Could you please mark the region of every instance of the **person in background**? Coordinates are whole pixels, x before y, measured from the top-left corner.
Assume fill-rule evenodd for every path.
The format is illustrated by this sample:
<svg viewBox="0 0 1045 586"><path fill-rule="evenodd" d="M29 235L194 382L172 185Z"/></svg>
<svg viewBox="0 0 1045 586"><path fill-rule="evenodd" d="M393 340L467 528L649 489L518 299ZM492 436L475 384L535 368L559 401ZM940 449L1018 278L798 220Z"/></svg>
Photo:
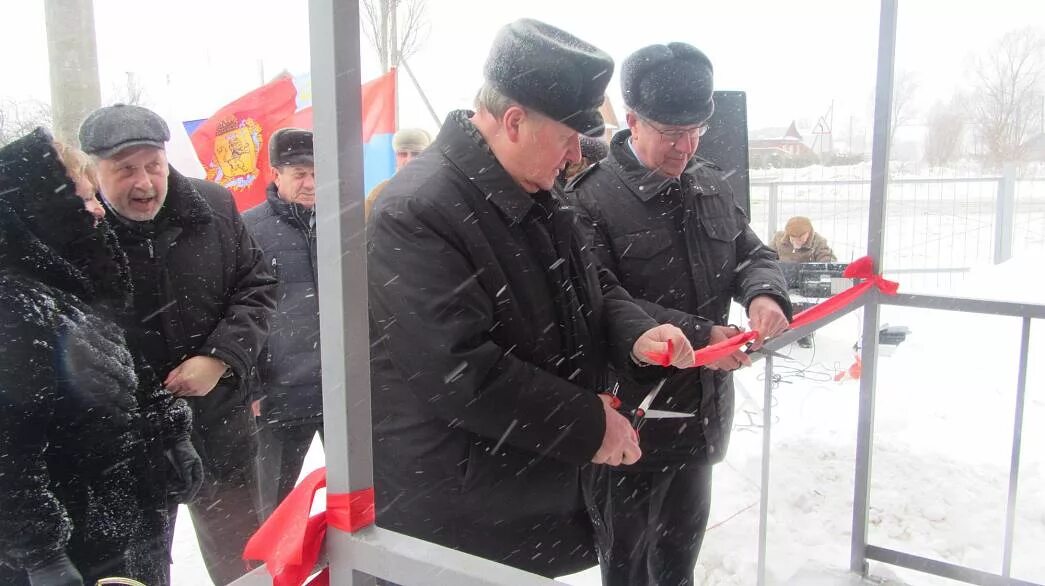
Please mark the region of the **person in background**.
<svg viewBox="0 0 1045 586"><path fill-rule="evenodd" d="M396 174L418 156L430 145L432 141L430 136L425 130L417 128L404 128L396 132L393 137L393 148L396 159ZM367 196L365 203L365 213L368 218L375 202L390 180L386 179L375 186Z"/></svg>
<svg viewBox="0 0 1045 586"><path fill-rule="evenodd" d="M795 216L788 220L783 231L778 231L774 236L771 246L778 254L782 262L804 263L809 262L835 262L837 259L829 246L825 237L815 232L809 217Z"/></svg>
<svg viewBox="0 0 1045 586"><path fill-rule="evenodd" d="M258 386L257 360L266 339L277 292L277 282L268 270L262 253L241 220L230 191L215 183L187 177L168 165L165 148L171 134L163 118L141 106L118 104L93 111L82 124L78 135L83 148L97 163L101 198L120 243L129 260L134 292L134 316L125 325L131 349L140 352L169 391L188 400L193 412L192 442L205 464L205 482L199 498L189 506L200 549L212 580L220 586L231 582L247 571L242 556L244 545L257 528L256 425L249 403Z"/></svg>
<svg viewBox="0 0 1045 586"><path fill-rule="evenodd" d="M776 255L756 237L720 169L695 154L714 110L712 64L703 52L690 45L677 42L640 48L623 62L621 78L628 128L613 136L608 157L572 182L567 199L576 206L597 259L655 320L679 326L697 348L723 341L740 330L727 324L732 299L746 308L751 328L760 332L759 342L786 329L791 309L783 275L776 262ZM707 524L710 507L713 464L724 459L732 425L734 393L731 371L751 362L741 350L708 366L672 372L652 407L694 414L692 419L646 420L640 434L644 460L608 473L606 509L613 547L601 558L604 584L611 586L690 585ZM635 408L650 386L621 381L620 399Z"/></svg>
<svg viewBox="0 0 1045 586"><path fill-rule="evenodd" d="M262 519L267 518L294 486L313 438L323 431L315 203L315 181L313 135L312 131L283 127L272 134L268 154L273 177L267 189L267 200L244 213L244 223L264 253L265 263L279 282L279 292L269 334L259 361L261 399L258 407L259 423L258 474Z"/></svg>
<svg viewBox="0 0 1045 586"><path fill-rule="evenodd" d="M639 460L637 433L610 400L609 365L628 376L663 377L664 367L641 368L651 352L668 354L670 364L681 367L693 364L693 349L677 326L656 324L606 272L599 270L576 226L574 212L561 206L555 191L561 170L580 159L579 133L600 134L604 125L599 110L614 64L607 54L562 30L527 18L501 28L484 67L486 81L476 100L478 111L450 112L433 146L393 177L372 211L367 228L377 525L545 576L563 576L595 565L594 530L581 490L581 467L590 463L618 465Z"/></svg>
<svg viewBox="0 0 1045 586"><path fill-rule="evenodd" d="M580 138L581 158L578 162L569 164L563 172L562 177L562 184L565 186L574 178L607 156L608 152L608 145L602 138L583 136Z"/></svg>
<svg viewBox="0 0 1045 586"><path fill-rule="evenodd" d="M169 584L169 553L165 540L168 501L190 502L202 482L202 464L190 441L191 414L184 400L174 398L141 363L137 363L117 322L120 315L131 312L131 285L126 261L97 198L93 172L86 154L53 141L47 130L39 129L0 149L0 353L0 583L9 586L78 586L113 576L130 577L154 586Z"/></svg>

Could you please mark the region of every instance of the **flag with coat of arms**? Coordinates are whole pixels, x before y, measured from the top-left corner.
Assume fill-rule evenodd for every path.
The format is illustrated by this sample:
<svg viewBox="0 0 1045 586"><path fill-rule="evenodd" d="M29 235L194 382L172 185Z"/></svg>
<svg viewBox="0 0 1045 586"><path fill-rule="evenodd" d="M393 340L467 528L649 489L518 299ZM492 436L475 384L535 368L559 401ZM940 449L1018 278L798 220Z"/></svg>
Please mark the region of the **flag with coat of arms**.
<svg viewBox="0 0 1045 586"><path fill-rule="evenodd" d="M265 190L270 180L270 167L268 161L268 144L273 131L286 127L312 129L311 85L309 75L294 77L284 74L223 107L209 119L183 123L191 135L193 146L206 172L206 178L224 186L232 192L239 210L244 211L265 200ZM391 143L395 128L396 75L394 70L362 86L362 137L364 145L364 191L361 198L375 185L392 176L395 170L395 158Z"/></svg>

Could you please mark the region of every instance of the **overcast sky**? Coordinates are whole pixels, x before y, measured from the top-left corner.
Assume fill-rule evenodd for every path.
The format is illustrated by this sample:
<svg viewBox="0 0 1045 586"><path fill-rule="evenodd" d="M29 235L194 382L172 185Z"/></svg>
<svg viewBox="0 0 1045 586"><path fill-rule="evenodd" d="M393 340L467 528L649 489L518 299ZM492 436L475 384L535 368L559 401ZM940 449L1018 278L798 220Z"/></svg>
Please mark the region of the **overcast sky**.
<svg viewBox="0 0 1045 586"><path fill-rule="evenodd" d="M715 64L716 88L748 91L750 127L785 126L795 119L808 128L834 104L835 135L847 132L851 118L859 134L871 116L880 3L869 0L718 0L643 0L637 3L536 0L509 3L490 0L428 0L426 41L409 63L440 117L452 109L468 107L481 81L481 65L498 26L525 15L555 24L609 52L619 64L608 92L620 112L619 65L631 51L652 43L686 41L704 50ZM125 83L129 71L146 85L146 104L184 120L202 118L284 69L298 75L309 69L308 0L94 0L103 98L111 100L116 86ZM964 85L968 62L1008 30L1030 24L1045 26L1045 3L1040 0L994 0L984 3L949 0L900 0L898 69L912 71L919 81L917 98L921 112ZM0 37L0 98L49 100L43 1L5 2L5 32ZM437 128L405 74L401 78L400 125ZM363 80L380 74L376 57L364 38Z"/></svg>

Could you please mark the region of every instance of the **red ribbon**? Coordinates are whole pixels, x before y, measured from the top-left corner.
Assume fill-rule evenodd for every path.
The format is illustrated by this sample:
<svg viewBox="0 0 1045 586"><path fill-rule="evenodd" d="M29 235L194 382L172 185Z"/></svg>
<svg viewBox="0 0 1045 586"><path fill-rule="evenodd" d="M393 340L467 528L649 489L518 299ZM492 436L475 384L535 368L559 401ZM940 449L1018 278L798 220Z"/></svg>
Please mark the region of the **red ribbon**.
<svg viewBox="0 0 1045 586"><path fill-rule="evenodd" d="M302 586L317 563L328 525L347 532L355 532L372 524L375 518L374 489L368 488L345 494L327 494L326 510L310 516L316 491L326 486L325 467L311 472L283 501L247 543L243 556L247 560L259 560L264 562L273 580L273 586ZM310 582L310 586L324 586L329 584L329 577L326 569Z"/></svg>
<svg viewBox="0 0 1045 586"><path fill-rule="evenodd" d="M739 350L745 345L759 336L758 331L752 330L746 332L742 332L727 339L721 342L707 346L695 351L694 356L695 361L694 367L704 366L717 361Z"/></svg>
<svg viewBox="0 0 1045 586"><path fill-rule="evenodd" d="M874 273L872 257L866 256L851 262L843 273L843 277L864 280L857 284L796 315L789 326L793 329L804 326L817 321L841 309L873 287L888 295L897 295L899 284Z"/></svg>
<svg viewBox="0 0 1045 586"><path fill-rule="evenodd" d="M873 287L888 295L896 295L899 286L897 282L888 280L873 272L873 261L868 255L851 262L843 273L843 277L864 280L852 287L796 315L789 326L793 329L813 323L841 309ZM695 362L694 367L704 366L721 359L739 350L746 344L758 337L758 332L754 330L738 334L718 343L696 350L694 354ZM668 353L647 352L646 357L654 364L669 366L671 362L670 344Z"/></svg>

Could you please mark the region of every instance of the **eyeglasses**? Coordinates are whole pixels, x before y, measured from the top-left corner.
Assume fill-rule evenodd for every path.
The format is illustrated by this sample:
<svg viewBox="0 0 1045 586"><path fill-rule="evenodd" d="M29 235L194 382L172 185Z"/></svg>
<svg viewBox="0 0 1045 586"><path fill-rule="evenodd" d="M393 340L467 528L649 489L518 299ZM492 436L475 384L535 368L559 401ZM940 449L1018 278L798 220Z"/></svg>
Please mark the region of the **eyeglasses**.
<svg viewBox="0 0 1045 586"><path fill-rule="evenodd" d="M673 144L681 141L683 137L688 137L691 141L695 141L706 134L710 126L706 122L698 126L685 128L675 128L665 129L658 126L645 118L641 118L645 124L654 130L668 141Z"/></svg>

